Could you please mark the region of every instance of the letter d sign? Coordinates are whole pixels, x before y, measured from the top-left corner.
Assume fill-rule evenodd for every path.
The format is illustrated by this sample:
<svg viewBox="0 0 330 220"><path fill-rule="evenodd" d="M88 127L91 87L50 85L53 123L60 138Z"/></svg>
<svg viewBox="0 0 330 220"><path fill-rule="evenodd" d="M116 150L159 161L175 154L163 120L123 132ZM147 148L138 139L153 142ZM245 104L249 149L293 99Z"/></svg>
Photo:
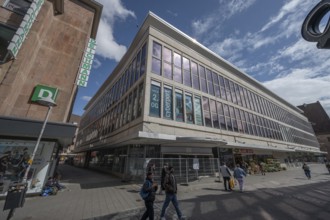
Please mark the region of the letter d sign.
<svg viewBox="0 0 330 220"><path fill-rule="evenodd" d="M33 97L32 95L31 101L37 101L43 98L49 98L53 100L55 103L58 92L58 88L55 88L42 85L37 85L34 90Z"/></svg>

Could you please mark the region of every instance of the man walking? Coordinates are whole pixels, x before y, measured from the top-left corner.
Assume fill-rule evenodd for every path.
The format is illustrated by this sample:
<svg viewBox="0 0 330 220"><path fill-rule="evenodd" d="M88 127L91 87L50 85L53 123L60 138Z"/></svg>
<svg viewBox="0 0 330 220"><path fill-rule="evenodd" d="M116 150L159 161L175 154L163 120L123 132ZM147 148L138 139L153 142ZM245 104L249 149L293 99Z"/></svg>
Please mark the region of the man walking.
<svg viewBox="0 0 330 220"><path fill-rule="evenodd" d="M311 179L311 172L309 166L305 163L304 162L302 169L304 170L305 174L308 179Z"/></svg>
<svg viewBox="0 0 330 220"><path fill-rule="evenodd" d="M168 172L166 175L164 184L165 188L166 196L165 201L164 201L161 213L161 220L165 220L165 212L170 202L172 202L173 206L174 206L179 219L179 220L183 219L182 214L179 208L179 205L177 199L177 185L175 176L173 174L174 170L175 169L171 166L168 167Z"/></svg>
<svg viewBox="0 0 330 220"><path fill-rule="evenodd" d="M232 176L229 169L224 162L221 167L220 165L220 170L223 178L225 191L227 191L229 188L229 191L232 191L232 189L229 183L231 176Z"/></svg>
<svg viewBox="0 0 330 220"><path fill-rule="evenodd" d="M165 163L162 169L161 176L161 185L159 193L159 195L161 195L163 190L165 190L165 186L164 184L166 175L168 171L168 163Z"/></svg>

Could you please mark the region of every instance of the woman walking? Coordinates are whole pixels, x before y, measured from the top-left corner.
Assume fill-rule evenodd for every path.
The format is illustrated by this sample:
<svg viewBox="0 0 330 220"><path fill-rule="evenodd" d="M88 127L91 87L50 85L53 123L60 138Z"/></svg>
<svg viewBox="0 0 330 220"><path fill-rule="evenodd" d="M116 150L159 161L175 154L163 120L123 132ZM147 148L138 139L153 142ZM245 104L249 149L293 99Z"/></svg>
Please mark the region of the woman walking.
<svg viewBox="0 0 330 220"><path fill-rule="evenodd" d="M238 181L240 189L240 192L243 192L244 184L244 179L246 176L246 175L245 171L241 168L240 169L240 165L238 164L237 164L235 169L234 170L234 178Z"/></svg>

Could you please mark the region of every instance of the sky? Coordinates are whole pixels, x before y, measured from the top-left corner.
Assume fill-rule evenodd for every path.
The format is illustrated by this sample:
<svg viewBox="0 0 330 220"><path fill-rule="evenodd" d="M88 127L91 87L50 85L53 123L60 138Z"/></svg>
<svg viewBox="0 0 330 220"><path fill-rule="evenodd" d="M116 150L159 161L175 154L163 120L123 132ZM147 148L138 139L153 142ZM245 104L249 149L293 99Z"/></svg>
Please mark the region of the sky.
<svg viewBox="0 0 330 220"><path fill-rule="evenodd" d="M315 43L305 41L301 35L301 26L308 13L320 0L207 0L102 0L95 0L103 5L103 11L96 39L97 43L96 54L87 87L80 87L77 96L74 107L73 114L82 115L84 111L84 107L110 74L127 50L147 15L151 11L175 27L196 40L258 81L270 90L295 106L312 103L319 101L330 116L330 56L330 50L317 48ZM320 30L324 29L324 25L329 17L328 13L322 20Z"/></svg>

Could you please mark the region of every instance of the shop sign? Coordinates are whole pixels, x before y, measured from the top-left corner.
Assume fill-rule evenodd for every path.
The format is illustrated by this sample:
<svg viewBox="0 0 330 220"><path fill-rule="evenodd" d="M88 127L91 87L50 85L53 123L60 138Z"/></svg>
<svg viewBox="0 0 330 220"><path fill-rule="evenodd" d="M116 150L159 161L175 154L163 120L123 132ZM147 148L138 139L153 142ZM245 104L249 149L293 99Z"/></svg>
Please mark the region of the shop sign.
<svg viewBox="0 0 330 220"><path fill-rule="evenodd" d="M42 85L37 85L34 90L34 92L32 96L31 101L35 101L33 102L40 100L40 99L49 98L55 102L56 98L58 94L58 88L55 88Z"/></svg>
<svg viewBox="0 0 330 220"><path fill-rule="evenodd" d="M76 84L79 86L86 87L87 87L87 83L89 78L90 72L94 58L96 46L96 40L90 38L87 45L81 62L79 71Z"/></svg>
<svg viewBox="0 0 330 220"><path fill-rule="evenodd" d="M160 116L160 87L156 86L157 85L153 85L151 86L150 101L150 114L154 116Z"/></svg>
<svg viewBox="0 0 330 220"><path fill-rule="evenodd" d="M20 25L7 48L11 55L16 58L17 54L23 43L37 16L44 2L44 0L34 0L31 4L24 17L23 16L23 20Z"/></svg>
<svg viewBox="0 0 330 220"><path fill-rule="evenodd" d="M171 109L173 109L172 104L173 103L172 98L172 90L167 88L165 88L164 91L164 117L170 119L172 119L172 114L173 110Z"/></svg>

